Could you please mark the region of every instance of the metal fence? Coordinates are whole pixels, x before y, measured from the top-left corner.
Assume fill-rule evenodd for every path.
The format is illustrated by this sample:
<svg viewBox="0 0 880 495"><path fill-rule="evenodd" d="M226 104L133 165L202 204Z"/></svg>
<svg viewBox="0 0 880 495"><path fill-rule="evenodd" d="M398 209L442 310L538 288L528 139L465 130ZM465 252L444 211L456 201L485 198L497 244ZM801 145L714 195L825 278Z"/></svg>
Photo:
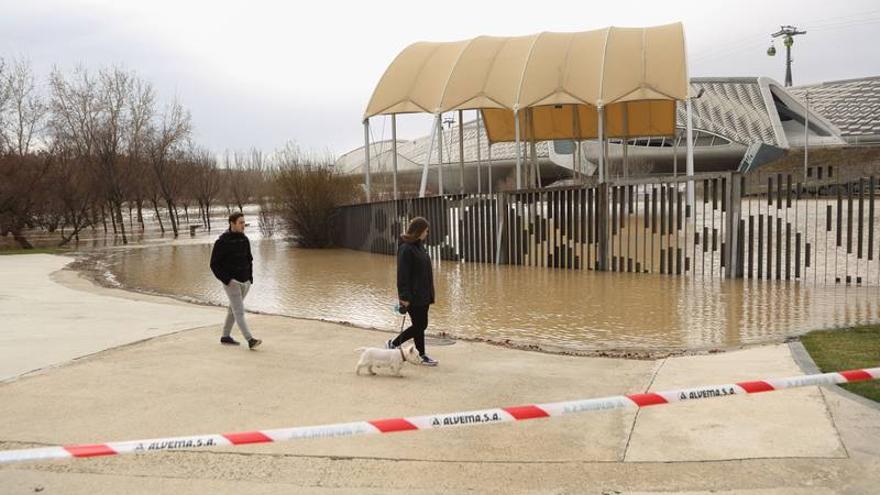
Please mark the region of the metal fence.
<svg viewBox="0 0 880 495"><path fill-rule="evenodd" d="M797 280L817 283L880 284L880 265L875 248L875 189L877 182L873 177L844 182L829 179L798 181L790 174L759 174L715 173L691 177L639 179L573 187L472 195L454 195L398 200L346 206L339 209L335 229L336 244L342 247L385 254L395 254L399 236L413 216L424 216L432 225L427 247L432 256L444 260L521 265L564 269L666 274L703 277Z"/></svg>

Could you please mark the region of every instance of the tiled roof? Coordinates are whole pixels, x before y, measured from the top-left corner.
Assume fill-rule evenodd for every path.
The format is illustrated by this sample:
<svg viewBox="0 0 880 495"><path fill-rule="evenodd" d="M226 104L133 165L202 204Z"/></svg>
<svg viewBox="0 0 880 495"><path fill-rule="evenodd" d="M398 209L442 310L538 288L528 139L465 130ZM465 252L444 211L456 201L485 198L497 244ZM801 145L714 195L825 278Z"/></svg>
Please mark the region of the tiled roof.
<svg viewBox="0 0 880 495"><path fill-rule="evenodd" d="M808 93L810 107L828 119L839 128L844 137L863 136L880 136L880 76L857 79L835 81L812 85L807 85L789 88L789 92L803 101Z"/></svg>

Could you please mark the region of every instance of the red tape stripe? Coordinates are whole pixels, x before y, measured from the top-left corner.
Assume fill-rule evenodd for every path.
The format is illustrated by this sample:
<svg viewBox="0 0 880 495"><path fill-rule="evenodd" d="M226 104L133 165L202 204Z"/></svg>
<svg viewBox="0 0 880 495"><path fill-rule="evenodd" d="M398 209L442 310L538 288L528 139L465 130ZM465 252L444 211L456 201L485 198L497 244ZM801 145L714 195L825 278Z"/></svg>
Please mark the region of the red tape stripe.
<svg viewBox="0 0 880 495"><path fill-rule="evenodd" d="M118 453L105 444L91 444L87 445L78 445L64 446L63 448L73 455L75 457L93 457L114 455Z"/></svg>
<svg viewBox="0 0 880 495"><path fill-rule="evenodd" d="M744 389L748 394L755 393L766 392L775 390L774 387L765 381L752 381L748 382L740 382L736 384Z"/></svg>
<svg viewBox="0 0 880 495"><path fill-rule="evenodd" d="M384 433L396 432L403 431L416 430L419 428L405 419L401 418L392 418L390 419L372 420L368 422Z"/></svg>
<svg viewBox="0 0 880 495"><path fill-rule="evenodd" d="M539 407L534 405L527 405L525 406L519 406L502 408L507 412L513 416L517 420L523 420L549 417L548 413Z"/></svg>
<svg viewBox="0 0 880 495"><path fill-rule="evenodd" d="M852 370L848 371L843 371L838 373L848 380L848 382L853 382L871 380L873 379L873 376L869 373L863 370Z"/></svg>
<svg viewBox="0 0 880 495"><path fill-rule="evenodd" d="M237 445L259 443L266 443L274 441L271 438L258 431L253 431L249 432L242 432L223 434L223 436L229 440L233 445Z"/></svg>
<svg viewBox="0 0 880 495"><path fill-rule="evenodd" d="M627 395L628 398L634 402L640 407L652 406L655 405L666 404L667 400L658 394L654 393L645 393L641 394L635 394Z"/></svg>

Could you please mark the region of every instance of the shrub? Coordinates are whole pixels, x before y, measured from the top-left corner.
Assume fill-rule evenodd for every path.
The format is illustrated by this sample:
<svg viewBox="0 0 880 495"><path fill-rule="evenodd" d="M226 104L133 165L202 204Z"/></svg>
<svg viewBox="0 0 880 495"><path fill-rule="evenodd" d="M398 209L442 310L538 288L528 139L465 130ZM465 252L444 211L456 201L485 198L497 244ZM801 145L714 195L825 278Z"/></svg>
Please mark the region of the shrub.
<svg viewBox="0 0 880 495"><path fill-rule="evenodd" d="M274 174L274 194L278 213L289 236L293 238L298 246L306 248L323 248L332 247L335 212L339 206L360 200L359 178L342 175L335 170L332 159L328 157L323 158L303 154L296 147L289 145L276 156L278 167Z"/></svg>

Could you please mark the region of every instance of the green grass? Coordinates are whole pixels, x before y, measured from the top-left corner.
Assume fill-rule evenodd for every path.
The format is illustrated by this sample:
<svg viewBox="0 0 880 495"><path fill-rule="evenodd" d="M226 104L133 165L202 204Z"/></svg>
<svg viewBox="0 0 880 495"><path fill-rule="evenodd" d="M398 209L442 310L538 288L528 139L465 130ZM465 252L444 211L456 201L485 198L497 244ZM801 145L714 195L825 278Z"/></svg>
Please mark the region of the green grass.
<svg viewBox="0 0 880 495"><path fill-rule="evenodd" d="M8 249L0 248L0 255L8 255L31 254L62 254L70 251L68 249L60 248L36 248L32 249L10 248Z"/></svg>
<svg viewBox="0 0 880 495"><path fill-rule="evenodd" d="M876 367L880 366L880 327L876 325L846 329L814 331L802 337L801 341L822 372L830 372L854 369ZM869 381L842 385L842 387L852 392L880 403L880 380Z"/></svg>

